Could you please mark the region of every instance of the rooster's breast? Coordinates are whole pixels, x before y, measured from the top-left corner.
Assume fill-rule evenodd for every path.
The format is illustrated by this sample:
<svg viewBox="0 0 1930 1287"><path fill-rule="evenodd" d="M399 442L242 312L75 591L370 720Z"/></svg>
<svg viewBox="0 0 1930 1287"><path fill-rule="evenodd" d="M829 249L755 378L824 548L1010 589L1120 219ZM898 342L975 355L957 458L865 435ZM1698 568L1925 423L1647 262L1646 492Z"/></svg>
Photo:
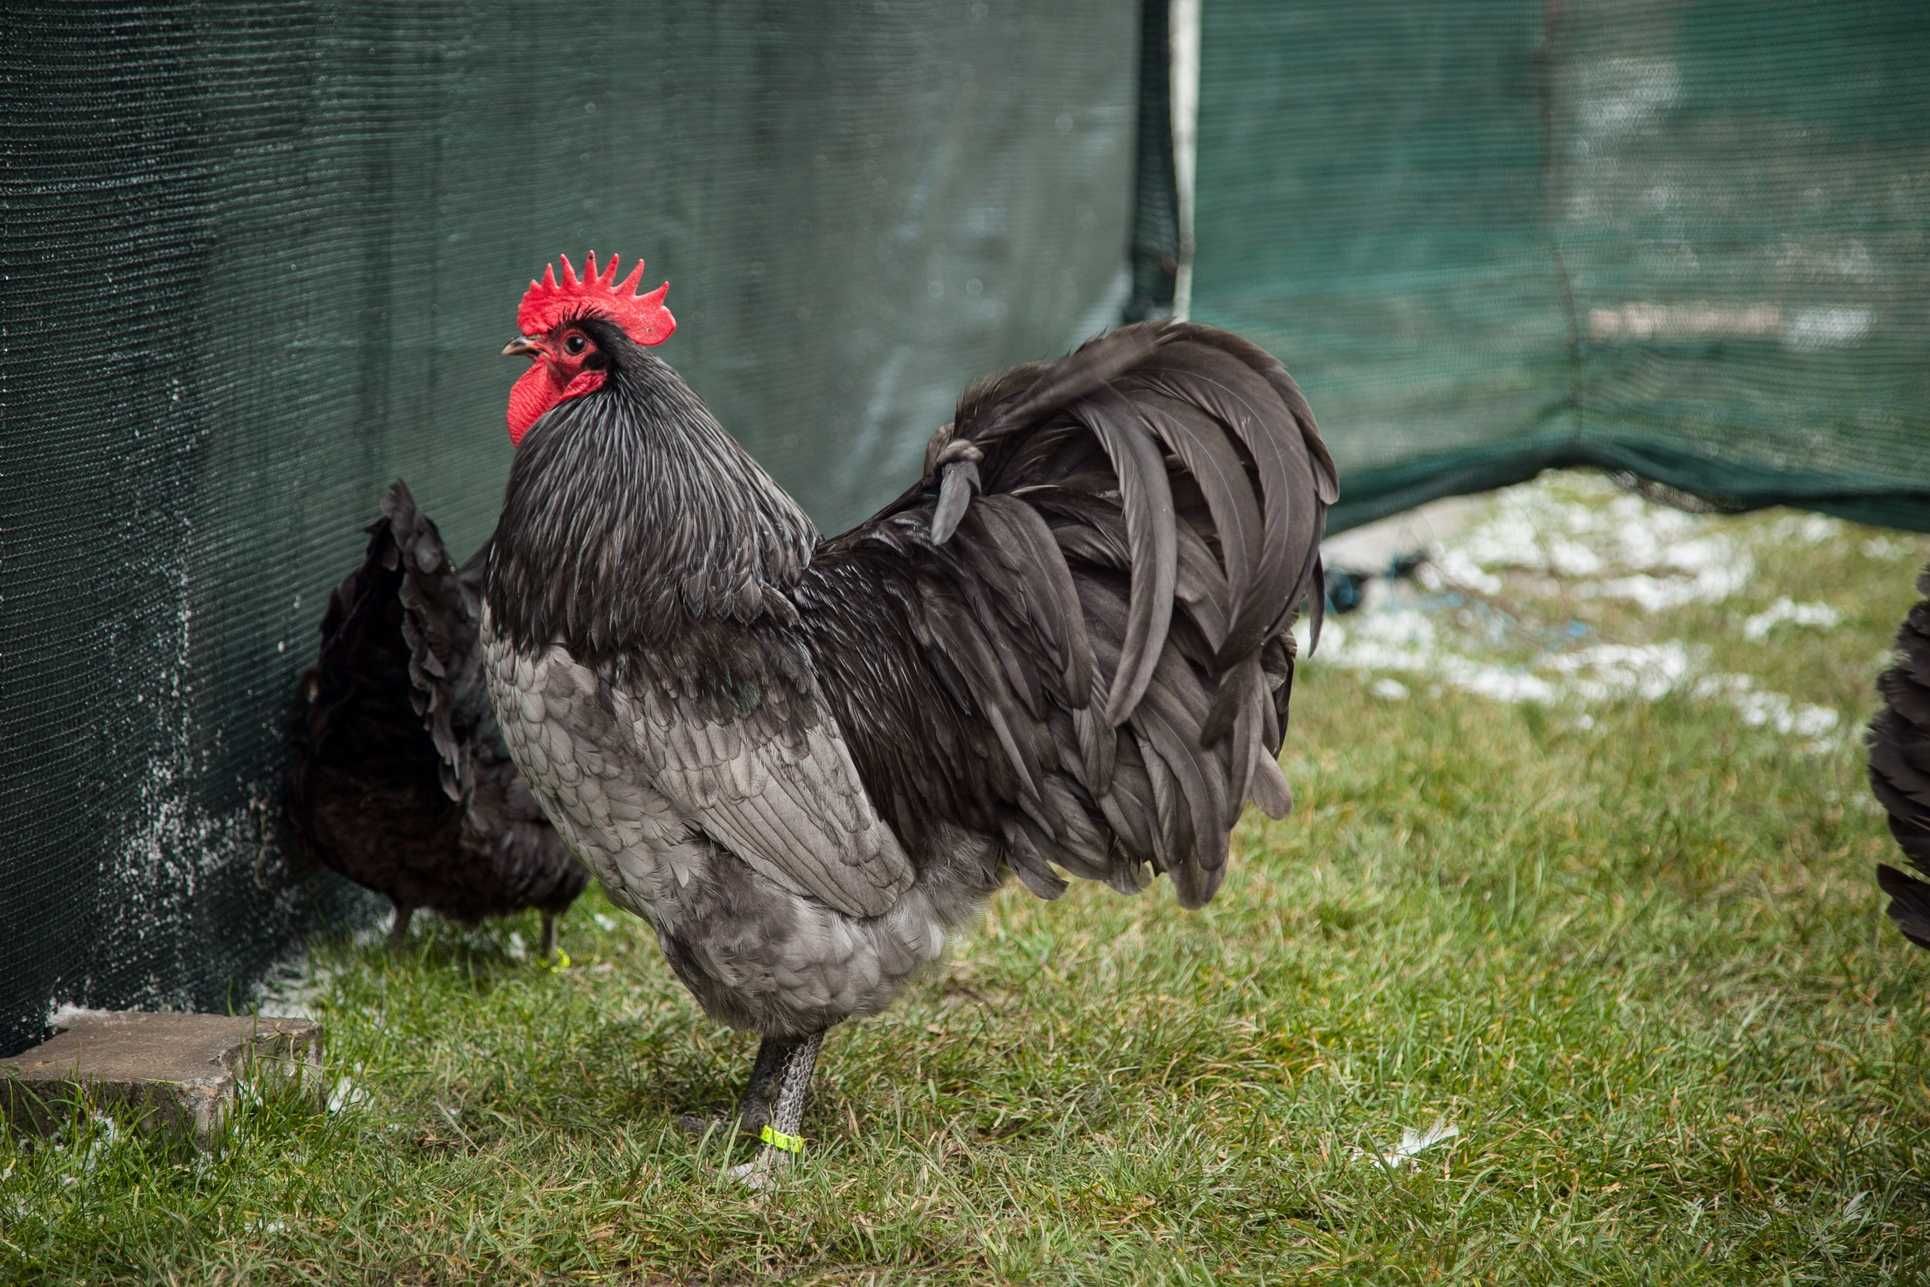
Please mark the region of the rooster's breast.
<svg viewBox="0 0 1930 1287"><path fill-rule="evenodd" d="M667 802L653 790L637 767L607 703L599 699L596 677L558 646L522 651L494 632L486 612L481 630L489 692L507 748L532 792L572 852L590 869L616 904L654 921L652 908L661 901L680 842L682 827Z"/></svg>

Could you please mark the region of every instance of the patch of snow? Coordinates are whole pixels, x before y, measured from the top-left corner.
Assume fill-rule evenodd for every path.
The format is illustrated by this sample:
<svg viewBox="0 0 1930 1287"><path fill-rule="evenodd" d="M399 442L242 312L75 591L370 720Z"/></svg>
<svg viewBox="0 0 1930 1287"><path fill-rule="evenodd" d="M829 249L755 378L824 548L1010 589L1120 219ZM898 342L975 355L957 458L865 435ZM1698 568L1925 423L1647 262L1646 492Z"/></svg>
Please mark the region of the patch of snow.
<svg viewBox="0 0 1930 1287"><path fill-rule="evenodd" d="M1722 601L1746 586L1754 574L1754 560L1726 537L1712 537L1675 544L1662 551L1653 566L1667 575L1643 572L1617 577L1583 587L1586 596L1627 599L1649 612L1658 612L1694 603Z"/></svg>
<svg viewBox="0 0 1930 1287"><path fill-rule="evenodd" d="M1387 701L1422 680L1430 692L1445 686L1506 702L1595 704L1623 700L1655 701L1672 694L1727 705L1747 725L1802 739L1807 751L1829 750L1842 720L1838 712L1764 689L1749 676L1703 673L1703 651L1683 641L1564 647L1577 631L1552 644L1542 633L1535 640L1539 653L1525 665L1473 656L1484 642L1519 642L1522 631L1505 610L1477 600L1452 616L1400 583L1373 583L1371 596L1343 622L1329 621L1312 664L1378 673L1368 692ZM1599 482L1567 476L1559 489L1546 485L1513 488L1497 497L1491 515L1435 550L1415 578L1428 589L1496 595L1508 588L1505 574L1522 572L1570 578L1572 592L1586 598L1622 598L1654 611L1725 599L1747 586L1756 564L1738 537L1713 528L1709 517L1663 507ZM1744 634L1756 639L1783 625L1828 629L1841 619L1828 605L1784 600L1744 622ZM1789 515L1769 529L1773 540L1816 544L1837 538L1845 528L1839 520L1818 515ZM1594 720L1583 714L1575 726L1591 728Z"/></svg>
<svg viewBox="0 0 1930 1287"><path fill-rule="evenodd" d="M1317 660L1355 670L1387 670L1421 673L1471 692L1505 701L1554 701L1557 694L1552 684L1515 668L1481 662L1444 651L1437 646L1433 621L1415 609L1395 609L1372 614L1350 626L1327 625Z"/></svg>
<svg viewBox="0 0 1930 1287"><path fill-rule="evenodd" d="M392 905L385 914L376 920L363 923L350 935L350 940L357 948L365 948L385 944L391 935L398 912ZM415 928L417 922L411 921L411 930Z"/></svg>
<svg viewBox="0 0 1930 1287"><path fill-rule="evenodd" d="M367 1090L356 1085L347 1074L338 1078L327 1099L326 1106L327 1113L334 1115L362 1108L371 1102L371 1096Z"/></svg>
<svg viewBox="0 0 1930 1287"><path fill-rule="evenodd" d="M1467 587L1485 594L1499 594L1503 584L1500 578L1487 572L1467 549L1449 548L1430 551L1429 563L1448 583Z"/></svg>
<svg viewBox="0 0 1930 1287"><path fill-rule="evenodd" d="M1563 575L1580 577L1596 575L1604 568L1604 559L1587 546L1571 540L1557 537L1550 540L1547 547L1547 553L1551 570Z"/></svg>
<svg viewBox="0 0 1930 1287"><path fill-rule="evenodd" d="M1675 690L1690 673L1692 662L1687 647L1678 641L1649 645L1606 644L1547 658L1543 664L1559 673L1572 676L1568 689L1586 701L1607 701L1633 697L1652 702Z"/></svg>
<svg viewBox="0 0 1930 1287"><path fill-rule="evenodd" d="M1837 610L1823 603L1798 603L1786 597L1781 597L1767 609L1746 619L1743 625L1744 636L1751 640L1761 640L1767 637L1775 627L1786 623L1799 626L1825 629L1832 628L1840 623L1841 615Z"/></svg>
<svg viewBox="0 0 1930 1287"><path fill-rule="evenodd" d="M1796 542L1812 546L1826 543L1841 536L1845 527L1844 521L1826 515L1808 513L1784 515L1768 526L1767 535L1774 542Z"/></svg>
<svg viewBox="0 0 1930 1287"><path fill-rule="evenodd" d="M1913 546L1909 543L1883 534L1866 539L1862 547L1863 553L1869 558L1881 560L1891 560L1912 552Z"/></svg>
<svg viewBox="0 0 1930 1287"><path fill-rule="evenodd" d="M1579 504L1552 494L1549 488L1529 486L1503 493L1491 516L1450 547L1432 552L1443 581L1492 595L1500 592L1502 583L1496 572L1511 570L1538 572L1574 579L1599 578L1577 587L1584 596L1628 599L1651 611L1726 598L1747 584L1754 571L1753 560L1729 536L1704 531L1697 516L1652 504L1635 495L1616 494L1603 506Z"/></svg>
<svg viewBox="0 0 1930 1287"><path fill-rule="evenodd" d="M334 978L336 970L314 968L305 947L298 947L270 967L256 990L257 1011L264 1018L318 1019L317 1000Z"/></svg>
<svg viewBox="0 0 1930 1287"><path fill-rule="evenodd" d="M71 1186L97 1170L104 1157L121 1141L122 1133L114 1118L89 1109L87 1114L87 1129L83 1136L85 1143L74 1160L74 1169L66 1171L59 1177L63 1186ZM58 1137L65 1144L64 1127Z"/></svg>
<svg viewBox="0 0 1930 1287"><path fill-rule="evenodd" d="M1807 747L1813 750L1831 749L1829 742L1817 740L1836 730L1843 720L1840 713L1832 708L1798 702L1780 693L1761 689L1753 677L1737 674L1715 674L1698 679L1692 692L1699 697L1724 699L1735 709L1745 724L1754 727L1769 726L1779 733L1813 739Z"/></svg>

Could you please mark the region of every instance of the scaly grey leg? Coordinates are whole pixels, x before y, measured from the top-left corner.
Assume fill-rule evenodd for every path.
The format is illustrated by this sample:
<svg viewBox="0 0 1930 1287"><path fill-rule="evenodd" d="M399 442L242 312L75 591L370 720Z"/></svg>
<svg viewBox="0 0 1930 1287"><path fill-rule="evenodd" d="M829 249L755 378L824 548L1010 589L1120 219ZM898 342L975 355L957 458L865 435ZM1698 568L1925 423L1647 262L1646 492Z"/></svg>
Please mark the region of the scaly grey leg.
<svg viewBox="0 0 1930 1287"><path fill-rule="evenodd" d="M762 1142L756 1159L733 1169L733 1173L755 1188L766 1188L773 1182L775 1169L790 1165L802 1145L800 1130L809 1084L823 1038L822 1032L799 1038L766 1038L760 1049L751 1088L746 1097L747 1107L754 1097L768 1096L769 1120L760 1127Z"/></svg>
<svg viewBox="0 0 1930 1287"><path fill-rule="evenodd" d="M795 1043L793 1039L767 1038L761 1040L749 1081L739 1108L738 1121L742 1129L755 1133L772 1121L774 1099L777 1092L777 1080L786 1055Z"/></svg>
<svg viewBox="0 0 1930 1287"><path fill-rule="evenodd" d="M406 949L409 925L415 908L397 902L394 920L388 941L388 946L392 952L399 953Z"/></svg>
<svg viewBox="0 0 1930 1287"><path fill-rule="evenodd" d="M556 943L556 912L546 910L541 913L541 931L539 956L546 961L553 955Z"/></svg>
<svg viewBox="0 0 1930 1287"><path fill-rule="evenodd" d="M677 1122L686 1133L700 1137L717 1130L729 1131L733 1127L754 1135L771 1121L775 1083L783 1056L794 1040L779 1038L763 1038L760 1043L750 1078L734 1116L727 1114L709 1115L690 1113L680 1115Z"/></svg>

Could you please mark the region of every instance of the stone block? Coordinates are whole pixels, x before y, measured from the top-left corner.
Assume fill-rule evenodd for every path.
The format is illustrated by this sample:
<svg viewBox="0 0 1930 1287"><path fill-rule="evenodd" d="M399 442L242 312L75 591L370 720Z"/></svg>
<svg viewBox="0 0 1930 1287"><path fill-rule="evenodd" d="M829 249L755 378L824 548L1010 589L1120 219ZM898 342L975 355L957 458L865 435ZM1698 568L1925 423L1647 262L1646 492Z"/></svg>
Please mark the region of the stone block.
<svg viewBox="0 0 1930 1287"><path fill-rule="evenodd" d="M45 1133L69 1118L77 1098L151 1128L186 1132L204 1148L216 1135L234 1105L240 1082L292 1081L318 1097L322 1086L322 1028L316 1021L186 1013L90 1012L74 1015L49 1041L0 1063L0 1110L17 1128Z"/></svg>

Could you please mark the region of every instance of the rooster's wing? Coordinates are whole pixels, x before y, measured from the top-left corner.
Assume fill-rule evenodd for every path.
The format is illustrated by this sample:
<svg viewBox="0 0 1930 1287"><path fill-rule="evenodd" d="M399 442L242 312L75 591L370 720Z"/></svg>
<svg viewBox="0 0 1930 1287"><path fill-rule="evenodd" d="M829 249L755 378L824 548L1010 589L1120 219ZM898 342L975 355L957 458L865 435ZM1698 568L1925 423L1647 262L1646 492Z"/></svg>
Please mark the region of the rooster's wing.
<svg viewBox="0 0 1930 1287"><path fill-rule="evenodd" d="M913 867L900 843L871 806L838 726L824 716L810 673L792 668L789 674L767 673L758 685L739 685L728 707L669 683L638 682L605 689L618 720L628 731L629 749L655 789L685 822L780 886L818 899L846 915L868 917L886 912L913 880Z"/></svg>

